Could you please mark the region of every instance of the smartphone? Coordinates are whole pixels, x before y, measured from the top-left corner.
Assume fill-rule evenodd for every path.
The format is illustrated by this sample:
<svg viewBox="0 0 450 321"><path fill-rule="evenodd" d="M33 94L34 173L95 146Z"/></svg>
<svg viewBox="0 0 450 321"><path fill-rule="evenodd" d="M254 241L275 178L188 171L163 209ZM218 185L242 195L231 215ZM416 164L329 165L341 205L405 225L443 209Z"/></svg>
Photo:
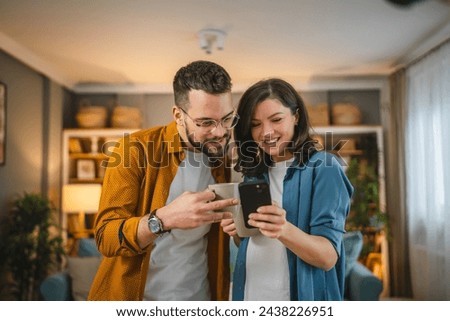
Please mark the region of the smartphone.
<svg viewBox="0 0 450 321"><path fill-rule="evenodd" d="M261 206L268 205L272 204L269 185L266 181L262 180L243 182L239 184L239 188L240 200L242 208L243 217L246 228L256 228L248 224L248 217L251 213L255 213L257 209Z"/></svg>

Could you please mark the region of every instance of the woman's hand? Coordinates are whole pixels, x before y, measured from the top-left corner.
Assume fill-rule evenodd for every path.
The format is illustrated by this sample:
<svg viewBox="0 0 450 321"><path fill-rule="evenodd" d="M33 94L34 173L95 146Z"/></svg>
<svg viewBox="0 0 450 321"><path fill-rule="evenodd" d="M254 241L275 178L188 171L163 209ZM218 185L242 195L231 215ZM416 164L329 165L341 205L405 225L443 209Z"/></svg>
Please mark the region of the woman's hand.
<svg viewBox="0 0 450 321"><path fill-rule="evenodd" d="M277 239L282 236L285 230L288 223L286 219L286 211L282 208L275 204L272 205L262 206L257 209L257 213L253 213L249 215L249 219L248 223L253 226L259 228L260 232L267 237Z"/></svg>
<svg viewBox="0 0 450 321"><path fill-rule="evenodd" d="M234 221L232 218L226 218L221 220L221 224L220 224L222 227L224 232L228 234L231 238L232 237L236 246L239 246L240 242L240 237L238 236Z"/></svg>
<svg viewBox="0 0 450 321"><path fill-rule="evenodd" d="M220 224L222 227L224 232L233 237L238 235L237 234L237 233L234 221L232 218L226 218L221 220L221 224Z"/></svg>
<svg viewBox="0 0 450 321"><path fill-rule="evenodd" d="M263 235L272 238L276 238L300 258L307 263L327 271L335 265L338 258L336 251L329 240L322 236L307 234L286 220L286 211L275 204L274 205L258 207L257 213L252 213L250 216L249 224L258 228Z"/></svg>

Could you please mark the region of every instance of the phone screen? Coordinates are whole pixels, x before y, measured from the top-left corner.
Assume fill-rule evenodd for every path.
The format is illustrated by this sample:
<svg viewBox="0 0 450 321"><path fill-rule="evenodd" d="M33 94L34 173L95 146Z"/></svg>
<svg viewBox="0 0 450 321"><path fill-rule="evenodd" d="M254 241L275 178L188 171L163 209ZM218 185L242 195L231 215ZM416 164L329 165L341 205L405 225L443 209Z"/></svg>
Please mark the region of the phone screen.
<svg viewBox="0 0 450 321"><path fill-rule="evenodd" d="M248 228L256 228L248 224L248 217L250 213L255 213L258 207L265 205L270 205L272 204L269 185L266 181L259 180L257 181L244 182L239 184L239 191L242 210L245 226Z"/></svg>

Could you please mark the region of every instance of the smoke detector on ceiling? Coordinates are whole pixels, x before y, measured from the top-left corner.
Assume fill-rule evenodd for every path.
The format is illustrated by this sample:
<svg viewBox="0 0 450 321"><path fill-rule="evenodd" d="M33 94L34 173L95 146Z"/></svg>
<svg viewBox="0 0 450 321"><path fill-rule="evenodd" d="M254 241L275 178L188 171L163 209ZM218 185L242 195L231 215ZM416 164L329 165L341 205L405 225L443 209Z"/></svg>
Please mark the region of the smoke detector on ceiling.
<svg viewBox="0 0 450 321"><path fill-rule="evenodd" d="M223 50L224 48L224 44L226 33L222 30L209 28L211 29L203 29L198 32L200 48L206 52L207 54L211 54L214 46L215 44L216 49L219 50Z"/></svg>

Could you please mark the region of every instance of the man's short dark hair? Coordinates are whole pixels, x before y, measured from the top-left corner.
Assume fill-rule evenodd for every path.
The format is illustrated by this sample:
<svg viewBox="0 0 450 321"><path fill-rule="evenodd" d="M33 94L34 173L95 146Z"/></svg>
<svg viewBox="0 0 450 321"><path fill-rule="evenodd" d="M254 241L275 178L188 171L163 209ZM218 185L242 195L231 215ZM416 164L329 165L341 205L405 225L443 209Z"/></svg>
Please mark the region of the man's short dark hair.
<svg viewBox="0 0 450 321"><path fill-rule="evenodd" d="M175 105L187 109L189 106L189 92L192 90L201 90L214 95L230 92L232 87L230 76L224 68L217 64L209 61L199 61L192 62L185 66L179 69L174 78L173 85Z"/></svg>

